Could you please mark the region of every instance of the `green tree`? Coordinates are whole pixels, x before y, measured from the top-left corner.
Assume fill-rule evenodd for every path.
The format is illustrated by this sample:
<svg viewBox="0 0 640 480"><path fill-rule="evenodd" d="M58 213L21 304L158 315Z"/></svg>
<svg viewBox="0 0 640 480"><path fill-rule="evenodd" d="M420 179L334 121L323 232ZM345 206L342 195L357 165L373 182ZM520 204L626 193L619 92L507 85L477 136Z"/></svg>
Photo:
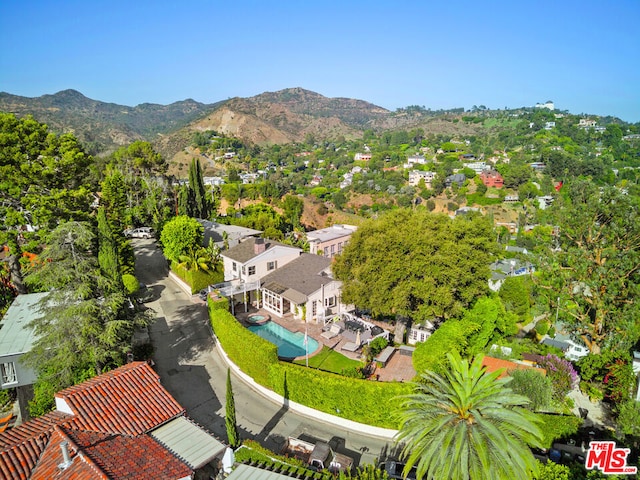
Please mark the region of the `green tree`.
<svg viewBox="0 0 640 480"><path fill-rule="evenodd" d="M188 216L177 216L165 224L160 236L160 240L163 246L163 250L165 257L172 261L180 263L180 257L188 253L192 249L202 246L204 228L198 221Z"/></svg>
<svg viewBox="0 0 640 480"><path fill-rule="evenodd" d="M369 309L375 314L408 316L417 321L428 320L435 316L447 318L458 315L477 298L488 291L489 264L496 247L492 226L488 219L478 216L464 216L451 220L448 216L432 214L425 209L419 208L414 210L400 209L363 223L355 233L341 255L336 258L332 268L337 278L343 281L343 299L360 307Z"/></svg>
<svg viewBox="0 0 640 480"><path fill-rule="evenodd" d="M552 220L559 230L558 242L541 245L537 263L539 270L535 277L552 310L557 309L570 330L581 336L592 353L598 353L604 348L627 350L640 338L640 323L636 321L640 314L640 303L636 301L640 294L640 221L637 202L629 195L625 195L612 188L605 188L601 193L589 182L575 181L569 188L570 204L563 208L558 208Z"/></svg>
<svg viewBox="0 0 640 480"><path fill-rule="evenodd" d="M287 195L283 202L283 208L285 216L288 222L294 227L300 226L300 219L302 215L304 207L304 203L302 199L296 196L292 195Z"/></svg>
<svg viewBox="0 0 640 480"><path fill-rule="evenodd" d="M201 165L199 159L193 158L189 168L188 205L188 214L194 218L209 219L211 211L211 203L208 198L207 193L204 186Z"/></svg>
<svg viewBox="0 0 640 480"><path fill-rule="evenodd" d="M37 338L31 351L25 355L26 361L35 368L38 375L36 390L45 394L65 388L109 368L121 365L129 348L134 326L146 324L145 316L132 316L128 313L124 291L110 278L102 275L95 253L95 236L88 224L77 222L66 222L54 229L47 239L47 246L40 257L45 261L40 262L27 277L29 284L50 292L42 306L44 315L32 323ZM34 406L38 412L53 402L53 398L36 398Z"/></svg>
<svg viewBox="0 0 640 480"><path fill-rule="evenodd" d="M479 356L471 364L457 355L448 354L449 368L441 375L430 372L422 373L420 383L415 384L415 393L400 398L400 428L396 440L403 443L402 455L407 461L405 475L416 464L419 478L443 480L450 479L523 479L537 473L538 467L529 446L541 446L542 436L537 415L524 408L527 403L527 398L513 393L507 386L508 380L498 378L501 372L488 373L483 368Z"/></svg>
<svg viewBox="0 0 640 480"><path fill-rule="evenodd" d="M116 286L121 285L122 282L118 252L118 245L108 223L105 209L102 207L98 209L97 218L98 240L98 261L102 274L112 280Z"/></svg>
<svg viewBox="0 0 640 480"><path fill-rule="evenodd" d="M89 169L93 159L86 154L74 136L70 134L58 136L49 132L47 126L36 121L30 116L20 119L11 114L0 113L0 219L2 226L0 230L0 245L8 245L9 254L6 260L11 274L11 281L19 293L27 293L19 260L24 249L37 249L43 242L43 237L61 222L71 219L80 220L88 219L90 210L91 194L87 186Z"/></svg>
<svg viewBox="0 0 640 480"><path fill-rule="evenodd" d="M621 434L623 438L626 436L630 436L640 440L640 401L633 399L629 399L617 407L617 412L618 416L616 422L618 434Z"/></svg>
<svg viewBox="0 0 640 480"><path fill-rule="evenodd" d="M180 263L178 265L179 268L185 268L188 270L198 271L203 270L208 271L210 267L210 258L205 249L201 247L196 248L190 247L186 253L179 256Z"/></svg>
<svg viewBox="0 0 640 480"><path fill-rule="evenodd" d="M555 462L550 461L543 464L543 463L538 462L539 469L538 474L533 478L536 480L574 480L575 477L572 475L570 470L568 466L555 463Z"/></svg>
<svg viewBox="0 0 640 480"><path fill-rule="evenodd" d="M229 445L233 448L237 448L241 444L237 426L236 417L235 402L233 394L230 372L230 369L227 369L226 397L225 416L225 423Z"/></svg>
<svg viewBox="0 0 640 480"><path fill-rule="evenodd" d="M531 284L528 278L521 276L515 277L507 277L501 286L499 291L499 295L506 310L515 314L518 318L520 322L527 323L531 320Z"/></svg>

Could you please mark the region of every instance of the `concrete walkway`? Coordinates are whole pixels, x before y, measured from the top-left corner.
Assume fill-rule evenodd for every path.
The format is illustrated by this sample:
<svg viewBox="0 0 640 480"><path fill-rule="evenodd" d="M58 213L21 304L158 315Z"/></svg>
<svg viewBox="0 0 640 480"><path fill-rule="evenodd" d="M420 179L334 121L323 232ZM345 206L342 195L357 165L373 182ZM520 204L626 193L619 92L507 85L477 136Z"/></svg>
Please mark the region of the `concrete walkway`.
<svg viewBox="0 0 640 480"><path fill-rule="evenodd" d="M190 416L222 440L226 441L226 430L224 422L227 366L215 345L210 329L205 306L197 297L190 297L169 277L166 262L152 240L138 239L133 242L136 255L136 273L139 279L150 287L155 295L155 299L146 305L155 312L156 321L150 328L151 339L155 348L154 359L156 369L165 387L187 411ZM232 382L241 438L253 438L271 450L279 451L288 436L292 436L329 441L335 449L354 458L356 464L369 463L395 455L393 442L337 425L327 423L291 410L288 406L264 397L233 373Z"/></svg>

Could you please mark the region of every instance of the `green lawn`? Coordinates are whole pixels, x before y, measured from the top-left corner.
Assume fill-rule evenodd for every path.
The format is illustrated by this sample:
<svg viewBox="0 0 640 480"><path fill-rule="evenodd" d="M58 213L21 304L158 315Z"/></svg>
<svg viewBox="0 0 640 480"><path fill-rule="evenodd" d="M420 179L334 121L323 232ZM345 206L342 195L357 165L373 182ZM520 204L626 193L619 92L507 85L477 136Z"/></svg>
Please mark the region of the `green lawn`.
<svg viewBox="0 0 640 480"><path fill-rule="evenodd" d="M315 368L322 370L339 374L344 370L361 366L361 362L351 359L325 346L320 353L309 358L309 366ZM295 364L305 365L305 359L303 359L294 361Z"/></svg>

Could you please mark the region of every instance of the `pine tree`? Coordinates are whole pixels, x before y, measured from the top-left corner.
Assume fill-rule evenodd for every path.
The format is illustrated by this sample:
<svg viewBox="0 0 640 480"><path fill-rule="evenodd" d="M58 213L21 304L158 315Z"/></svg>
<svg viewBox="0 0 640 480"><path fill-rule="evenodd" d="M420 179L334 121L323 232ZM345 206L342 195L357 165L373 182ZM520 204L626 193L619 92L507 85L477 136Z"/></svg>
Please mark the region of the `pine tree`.
<svg viewBox="0 0 640 480"><path fill-rule="evenodd" d="M191 208L189 214L196 218L208 219L210 214L210 203L207 198L207 194L204 186L201 165L199 159L194 158L191 163L189 171L189 184L190 196L189 201Z"/></svg>
<svg viewBox="0 0 640 480"><path fill-rule="evenodd" d="M105 207L98 208L97 218L98 240L98 261L101 271L105 276L113 281L116 286L122 286L119 257L118 252L118 246L108 222Z"/></svg>
<svg viewBox="0 0 640 480"><path fill-rule="evenodd" d="M232 389L230 373L230 368L227 371L226 398L226 408L225 421L229 445L233 448L239 447L239 437L236 420L236 416L235 403Z"/></svg>

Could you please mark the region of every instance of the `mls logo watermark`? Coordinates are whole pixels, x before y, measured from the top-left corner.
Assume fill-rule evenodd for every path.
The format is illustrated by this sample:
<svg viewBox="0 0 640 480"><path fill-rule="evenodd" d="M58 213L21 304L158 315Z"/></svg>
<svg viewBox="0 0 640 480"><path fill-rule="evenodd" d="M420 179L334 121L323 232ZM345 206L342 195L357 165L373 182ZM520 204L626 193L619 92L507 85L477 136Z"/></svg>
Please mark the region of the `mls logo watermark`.
<svg viewBox="0 0 640 480"><path fill-rule="evenodd" d="M611 441L593 441L589 443L589 449L587 453L585 468L588 470L598 469L605 474L637 474L637 467L633 466L627 466L627 457L630 452L630 448L616 448L615 442Z"/></svg>

